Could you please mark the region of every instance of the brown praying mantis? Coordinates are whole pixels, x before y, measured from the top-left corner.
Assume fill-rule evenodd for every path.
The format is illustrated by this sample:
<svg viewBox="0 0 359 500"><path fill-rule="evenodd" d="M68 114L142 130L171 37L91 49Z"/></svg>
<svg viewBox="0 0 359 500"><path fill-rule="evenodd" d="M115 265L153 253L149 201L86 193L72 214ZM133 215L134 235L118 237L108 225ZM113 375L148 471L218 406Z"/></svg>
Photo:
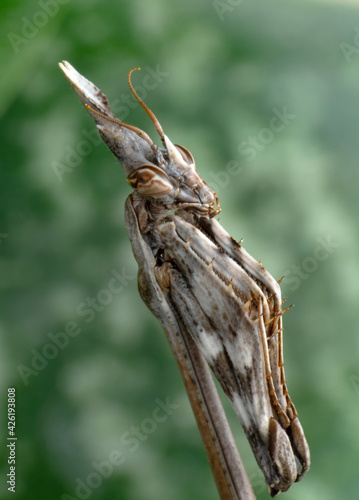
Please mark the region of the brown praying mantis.
<svg viewBox="0 0 359 500"><path fill-rule="evenodd" d="M202 437L217 485L222 500L253 499L254 495L244 470L209 370L209 365L231 403L242 425L272 496L287 490L294 482L300 480L310 466L309 449L294 406L289 396L284 376L282 338L282 301L279 283L228 234L214 218L221 211L218 198L196 171L194 159L186 148L173 144L165 134L157 118L136 93L130 81L132 69L128 76L128 83L133 94L149 115L162 141L162 147L158 147L143 130L123 122L115 117L104 94L66 62L62 62L60 67L94 120L102 138L123 166L129 183L134 190L125 203L126 225L134 254L139 266L138 283L141 297L163 326L179 367Z"/></svg>

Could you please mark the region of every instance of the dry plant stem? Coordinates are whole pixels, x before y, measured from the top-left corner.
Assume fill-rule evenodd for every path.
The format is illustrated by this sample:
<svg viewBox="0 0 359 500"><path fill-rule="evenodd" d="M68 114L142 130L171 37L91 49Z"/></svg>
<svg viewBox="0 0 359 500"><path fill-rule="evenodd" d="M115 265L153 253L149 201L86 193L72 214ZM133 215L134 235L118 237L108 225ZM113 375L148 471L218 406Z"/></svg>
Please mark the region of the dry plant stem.
<svg viewBox="0 0 359 500"><path fill-rule="evenodd" d="M192 338L187 332L180 337L174 332L165 331L172 349L176 352L176 359L202 438L221 500L255 500L255 497L235 443L225 414L211 375L208 365Z"/></svg>

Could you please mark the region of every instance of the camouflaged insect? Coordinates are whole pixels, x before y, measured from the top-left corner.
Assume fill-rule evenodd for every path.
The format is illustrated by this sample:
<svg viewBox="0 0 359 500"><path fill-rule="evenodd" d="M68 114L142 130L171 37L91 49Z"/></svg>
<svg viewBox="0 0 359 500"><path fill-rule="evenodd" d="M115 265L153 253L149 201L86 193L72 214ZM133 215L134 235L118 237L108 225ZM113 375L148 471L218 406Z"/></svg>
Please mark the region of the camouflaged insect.
<svg viewBox="0 0 359 500"><path fill-rule="evenodd" d="M214 218L220 211L217 194L209 188L196 171L193 157L186 148L173 144L165 134L155 116L135 93L130 81L130 71L128 81L136 98L149 114L161 138L163 147L157 147L145 132L115 118L103 93L81 75L67 62L62 62L61 68L94 119L102 138L124 167L128 181L135 191L126 200L126 224L135 257L139 266L138 280L141 297L161 323L167 334L184 378L193 382L197 367L193 352L198 347L229 399L242 425L272 496L289 488L294 481L299 481L308 469L310 462L309 449L294 406L288 394L284 376L282 346L282 303L280 286L276 280L234 240L228 234ZM201 389L201 403L207 413L204 419L220 426L221 416L214 414L205 390ZM223 493L221 498L240 498L233 495Z"/></svg>

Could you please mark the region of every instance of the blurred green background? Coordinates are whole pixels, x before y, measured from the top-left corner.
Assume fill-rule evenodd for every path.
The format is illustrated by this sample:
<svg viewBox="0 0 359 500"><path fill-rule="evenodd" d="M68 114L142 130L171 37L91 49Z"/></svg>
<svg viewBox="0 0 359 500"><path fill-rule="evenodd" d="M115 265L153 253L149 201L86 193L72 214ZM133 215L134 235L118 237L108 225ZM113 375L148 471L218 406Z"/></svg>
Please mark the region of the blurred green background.
<svg viewBox="0 0 359 500"><path fill-rule="evenodd" d="M30 2L1 1L0 62L1 164L0 265L2 295L0 328L1 416L1 498L33 499L150 500L216 500L218 496L178 371L164 334L139 297L135 277L137 270L124 226L124 202L130 191L121 167L103 143L97 142L93 123L56 64L63 58L104 91L120 117L155 136L154 128L143 110L132 101L125 79L130 68L142 65L143 71L132 76L135 86L144 88L143 97L158 116L168 137L192 151L200 174L218 192L222 208L220 222L236 240L244 237L244 247L277 278L286 273L282 294L297 306L285 315L285 365L288 385L311 448L313 466L305 478L280 497L290 500L358 499L359 421L359 376L357 321L358 293L358 254L359 2L200 0L149 1L49 0ZM7 491L8 456L6 402L8 387L16 387L17 435L16 495ZM261 474L230 406L224 402L245 466L258 499L269 499ZM153 421L153 411L168 399L176 408L159 423ZM115 295L105 291L114 272L125 276L123 290ZM116 459L116 451L122 454L120 462L95 475L100 463ZM90 482L92 488L76 490L81 481ZM85 304L96 297L97 310Z"/></svg>

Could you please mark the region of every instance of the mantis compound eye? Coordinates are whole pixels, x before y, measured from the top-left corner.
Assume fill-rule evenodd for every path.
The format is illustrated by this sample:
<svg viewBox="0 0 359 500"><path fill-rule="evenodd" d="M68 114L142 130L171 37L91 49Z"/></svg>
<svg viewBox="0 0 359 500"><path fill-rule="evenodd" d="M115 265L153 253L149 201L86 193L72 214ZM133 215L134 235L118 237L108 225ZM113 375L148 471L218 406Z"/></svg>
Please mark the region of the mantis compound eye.
<svg viewBox="0 0 359 500"><path fill-rule="evenodd" d="M143 165L127 178L128 183L139 193L145 196L160 196L168 193L174 188L168 176L160 169L153 165Z"/></svg>

